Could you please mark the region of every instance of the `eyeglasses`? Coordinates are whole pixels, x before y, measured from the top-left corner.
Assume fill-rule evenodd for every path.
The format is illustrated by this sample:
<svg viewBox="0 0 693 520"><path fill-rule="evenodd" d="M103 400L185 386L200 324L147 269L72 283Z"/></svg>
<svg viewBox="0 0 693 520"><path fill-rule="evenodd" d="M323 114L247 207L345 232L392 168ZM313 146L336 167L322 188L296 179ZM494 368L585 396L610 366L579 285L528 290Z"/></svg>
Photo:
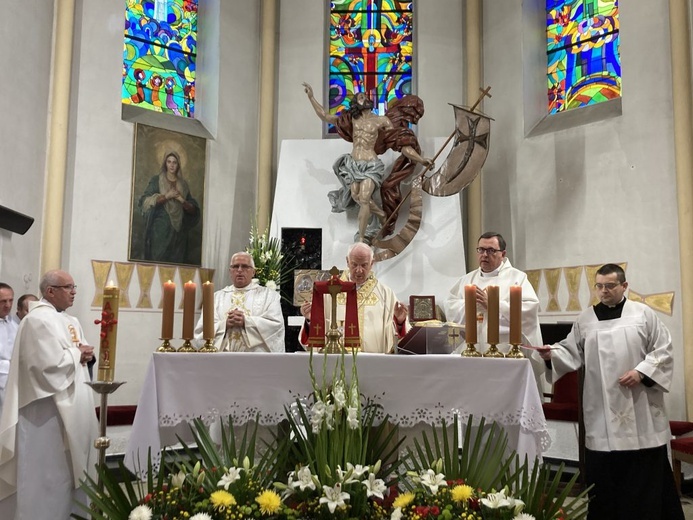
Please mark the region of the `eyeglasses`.
<svg viewBox="0 0 693 520"><path fill-rule="evenodd" d="M245 264L234 264L230 266L231 271L232 270L246 270L253 269L253 267L249 265Z"/></svg>
<svg viewBox="0 0 693 520"><path fill-rule="evenodd" d="M77 289L77 285L73 284L67 284L65 285L52 285L49 287L55 288L59 288L67 290L71 292L72 291Z"/></svg>
<svg viewBox="0 0 693 520"><path fill-rule="evenodd" d="M595 283L594 285L595 289L599 290L606 289L607 291L611 291L612 290L618 286L621 285L621 281L617 283L604 283L606 284L599 283Z"/></svg>
<svg viewBox="0 0 693 520"><path fill-rule="evenodd" d="M481 255L486 254L490 256L498 252L501 252L502 250L491 248L476 247L476 252Z"/></svg>

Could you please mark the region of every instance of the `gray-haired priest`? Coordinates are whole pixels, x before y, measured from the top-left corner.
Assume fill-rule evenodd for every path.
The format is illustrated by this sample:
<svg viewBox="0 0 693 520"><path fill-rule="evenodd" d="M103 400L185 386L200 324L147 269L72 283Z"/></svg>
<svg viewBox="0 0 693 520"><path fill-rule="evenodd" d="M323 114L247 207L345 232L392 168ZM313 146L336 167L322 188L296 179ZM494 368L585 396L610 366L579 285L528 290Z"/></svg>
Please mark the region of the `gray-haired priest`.
<svg viewBox="0 0 693 520"><path fill-rule="evenodd" d="M252 256L245 252L238 252L232 256L229 269L233 284L214 293L214 327L215 331L214 346L222 351L241 352L284 352L284 322L280 302L280 294L275 290L262 286L254 279L255 267ZM201 315L195 329L195 339L203 339L203 315Z"/></svg>

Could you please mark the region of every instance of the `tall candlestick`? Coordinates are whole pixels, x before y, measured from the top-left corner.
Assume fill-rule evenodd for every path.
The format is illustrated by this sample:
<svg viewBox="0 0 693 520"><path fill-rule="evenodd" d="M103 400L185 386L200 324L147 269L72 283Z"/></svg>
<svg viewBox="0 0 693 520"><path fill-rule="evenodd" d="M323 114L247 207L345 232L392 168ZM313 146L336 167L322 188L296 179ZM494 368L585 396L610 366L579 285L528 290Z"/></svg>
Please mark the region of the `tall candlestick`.
<svg viewBox="0 0 693 520"><path fill-rule="evenodd" d="M185 340L189 340L193 339L195 304L196 284L189 280L184 286L183 318L182 338Z"/></svg>
<svg viewBox="0 0 693 520"><path fill-rule="evenodd" d="M109 382L113 382L116 357L117 325L119 306L119 288L110 280L103 292L103 300L102 311L100 320L95 320L95 324L101 324L98 372L97 376L98 381Z"/></svg>
<svg viewBox="0 0 693 520"><path fill-rule="evenodd" d="M514 285L509 287L510 293L510 324L509 341L511 345L520 345L522 342L522 330L521 326L522 316L522 287L518 285Z"/></svg>
<svg viewBox="0 0 693 520"><path fill-rule="evenodd" d="M205 340L209 340L214 339L215 334L214 325L214 283L208 281L203 284L202 299L203 297L203 336Z"/></svg>
<svg viewBox="0 0 693 520"><path fill-rule="evenodd" d="M465 328L466 342L474 345L477 341L477 314L476 291L476 285L465 285Z"/></svg>
<svg viewBox="0 0 693 520"><path fill-rule="evenodd" d="M176 286L170 279L167 282L163 284L163 298L162 321L162 326L161 339L168 340L173 339L174 313L175 294Z"/></svg>
<svg viewBox="0 0 693 520"><path fill-rule="evenodd" d="M490 345L499 345L499 286L489 286L486 288L487 296L487 322L488 326L487 333L487 340Z"/></svg>

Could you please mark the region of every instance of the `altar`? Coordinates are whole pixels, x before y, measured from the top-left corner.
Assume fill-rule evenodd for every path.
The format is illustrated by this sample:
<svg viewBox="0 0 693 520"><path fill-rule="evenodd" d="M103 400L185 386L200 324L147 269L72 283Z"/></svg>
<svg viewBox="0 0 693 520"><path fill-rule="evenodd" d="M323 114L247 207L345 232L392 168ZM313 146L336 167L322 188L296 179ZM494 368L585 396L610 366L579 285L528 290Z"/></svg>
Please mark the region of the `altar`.
<svg viewBox="0 0 693 520"><path fill-rule="evenodd" d="M158 464L161 448L178 443L176 435L187 441L192 439L187 422L198 417L209 424L230 414L237 426L258 418L260 425L276 425L285 418L285 409L298 399L309 404L312 386L309 374L309 353L268 354L264 353L154 353L147 372L125 456L125 464L134 471L147 468L147 452L151 448L153 462ZM455 355L405 356L360 353L356 358L360 393L381 406L393 422L399 424L405 436L410 428L439 424L443 419L450 423L456 414L464 424L471 415L500 423L508 434L509 448L532 460L542 454L551 444L537 388L529 361L524 359L465 358ZM315 354L313 359L316 381L322 383L323 356ZM329 355L326 368L328 383L339 356ZM352 355L346 355L347 375L351 372Z"/></svg>

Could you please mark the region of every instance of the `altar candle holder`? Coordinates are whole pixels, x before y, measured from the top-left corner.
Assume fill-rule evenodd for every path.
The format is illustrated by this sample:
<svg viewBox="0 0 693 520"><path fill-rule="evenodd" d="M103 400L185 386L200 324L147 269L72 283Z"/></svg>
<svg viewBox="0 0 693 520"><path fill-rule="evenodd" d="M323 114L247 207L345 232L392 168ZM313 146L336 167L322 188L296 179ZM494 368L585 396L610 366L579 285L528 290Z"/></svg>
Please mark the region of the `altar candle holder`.
<svg viewBox="0 0 693 520"><path fill-rule="evenodd" d="M503 358L506 356L500 351L499 351L496 344L490 344L490 345L486 352L483 353L483 357L494 358Z"/></svg>
<svg viewBox="0 0 693 520"><path fill-rule="evenodd" d="M482 354L477 351L474 343L467 343L467 348L461 353L462 357L482 357Z"/></svg>
<svg viewBox="0 0 693 520"><path fill-rule="evenodd" d="M176 352L176 349L172 347L170 343L170 339L166 338L159 338L162 339L162 344L157 348L157 352Z"/></svg>
<svg viewBox="0 0 693 520"><path fill-rule="evenodd" d="M192 344L191 340L189 339L185 339L183 345L179 348L178 348L177 352L188 353L194 352L198 352Z"/></svg>
<svg viewBox="0 0 693 520"><path fill-rule="evenodd" d="M204 344L198 351L198 352L207 353L217 352L218 350L214 345L213 338L212 340L211 338L206 340Z"/></svg>
<svg viewBox="0 0 693 520"><path fill-rule="evenodd" d="M521 359L526 358L520 349L520 343L513 343L512 345L511 343L511 348L505 356L507 358L517 359Z"/></svg>

